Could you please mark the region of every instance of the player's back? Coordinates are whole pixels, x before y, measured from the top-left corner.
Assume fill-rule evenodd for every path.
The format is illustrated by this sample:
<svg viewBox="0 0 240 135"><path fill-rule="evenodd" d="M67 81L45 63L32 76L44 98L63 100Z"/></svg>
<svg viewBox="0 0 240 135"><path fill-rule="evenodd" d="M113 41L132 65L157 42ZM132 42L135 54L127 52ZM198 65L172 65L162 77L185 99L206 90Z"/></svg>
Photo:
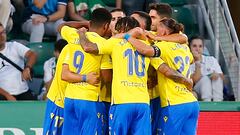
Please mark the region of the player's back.
<svg viewBox="0 0 240 135"><path fill-rule="evenodd" d="M186 44L180 44L172 42L168 42L162 41L164 42L158 42L156 45L160 48L161 52L161 56L160 56L168 66L176 70L183 75L187 77L190 77L189 71L190 63L192 62L193 58L189 48ZM160 94L161 100L161 104L163 107L168 105L170 102L170 105L185 103L196 101L196 99L188 89L187 89L185 85L176 82L166 77L160 73L158 73L158 80L161 85L159 85Z"/></svg>
<svg viewBox="0 0 240 135"><path fill-rule="evenodd" d="M79 44L70 44L69 51L69 52L64 62L65 63L69 65L69 70L75 73L80 74L87 74L91 72L96 72L94 73L100 74L100 69L102 57L102 55L96 55L88 53L85 52ZM77 83L69 83L66 89L66 91L65 96L69 98L76 99L88 100L93 101L97 101L99 96L100 88L99 86L97 87L89 84L85 82L81 82ZM106 40L97 34L98 33L92 32L87 32L86 35L91 42L95 43L99 42L103 42Z"/></svg>
<svg viewBox="0 0 240 135"><path fill-rule="evenodd" d="M149 97L147 89L147 71L150 61L150 59L138 53L132 46L132 45L125 40L121 39L114 38L110 38L103 46L106 46L102 49L100 46L99 50L100 54L111 54L113 67L113 71L112 92L112 103L114 104L131 103L149 103Z"/></svg>

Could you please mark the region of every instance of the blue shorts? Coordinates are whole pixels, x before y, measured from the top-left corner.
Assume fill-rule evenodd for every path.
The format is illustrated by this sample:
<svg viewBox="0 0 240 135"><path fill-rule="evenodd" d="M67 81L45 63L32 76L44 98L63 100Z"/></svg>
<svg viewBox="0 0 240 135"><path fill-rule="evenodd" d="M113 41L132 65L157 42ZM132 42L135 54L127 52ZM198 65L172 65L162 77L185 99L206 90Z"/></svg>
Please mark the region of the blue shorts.
<svg viewBox="0 0 240 135"><path fill-rule="evenodd" d="M135 135L151 135L151 131L150 114L150 108L148 104L140 103L130 103L128 104L119 104L113 105L110 107L109 120L109 131L111 134L112 135L126 135L130 134Z"/></svg>
<svg viewBox="0 0 240 135"><path fill-rule="evenodd" d="M64 109L56 105L55 103L48 99L46 107L45 117L43 127L43 135L61 135L62 133L63 124L64 118L63 120L64 116Z"/></svg>
<svg viewBox="0 0 240 135"><path fill-rule="evenodd" d="M161 112L160 97L155 98L150 100L151 117L151 118L152 134L155 135L157 134L157 131L159 123L160 116Z"/></svg>
<svg viewBox="0 0 240 135"><path fill-rule="evenodd" d="M190 102L192 103L188 103L182 104L169 106L162 108L162 112L160 117L159 134L162 135L195 135L196 133L197 124L199 113L199 106L198 102Z"/></svg>
<svg viewBox="0 0 240 135"><path fill-rule="evenodd" d="M102 102L97 102L91 101L74 99L66 98L65 97L64 114L65 114L63 130L63 135L74 135L78 134L85 135L93 135L98 134L96 135L101 135L104 133L103 128L103 113L102 115L104 105L103 104Z"/></svg>

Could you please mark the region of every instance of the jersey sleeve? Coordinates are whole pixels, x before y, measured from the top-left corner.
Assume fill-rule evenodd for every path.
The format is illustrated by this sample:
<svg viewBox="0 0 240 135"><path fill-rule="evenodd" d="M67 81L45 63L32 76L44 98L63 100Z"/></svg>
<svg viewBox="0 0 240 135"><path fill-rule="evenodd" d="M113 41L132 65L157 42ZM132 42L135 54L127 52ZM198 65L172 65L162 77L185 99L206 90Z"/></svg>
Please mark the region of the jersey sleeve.
<svg viewBox="0 0 240 135"><path fill-rule="evenodd" d="M103 55L101 62L101 69L112 69L112 60L110 56L111 55Z"/></svg>
<svg viewBox="0 0 240 135"><path fill-rule="evenodd" d="M61 34L62 38L66 40L68 43L73 43L71 44L78 43L79 43L79 38L77 31L77 29L69 27L70 26L63 26L61 30ZM78 41L76 41L77 39Z"/></svg>
<svg viewBox="0 0 240 135"><path fill-rule="evenodd" d="M167 48L166 42L162 41L163 42L158 42L154 45L157 46L160 50L160 57L165 55L167 52L166 46Z"/></svg>
<svg viewBox="0 0 240 135"><path fill-rule="evenodd" d="M150 63L157 71L159 67L159 66L165 62L159 57L154 57L150 59Z"/></svg>
<svg viewBox="0 0 240 135"><path fill-rule="evenodd" d="M104 42L98 43L97 42L97 46L99 50L99 54L111 54L113 49L114 44L111 39L108 40Z"/></svg>
<svg viewBox="0 0 240 135"><path fill-rule="evenodd" d="M70 62L70 51L68 47L64 47L60 55L64 55L65 56L63 60L63 64L68 64L69 66ZM60 56L59 55L59 57L60 57Z"/></svg>

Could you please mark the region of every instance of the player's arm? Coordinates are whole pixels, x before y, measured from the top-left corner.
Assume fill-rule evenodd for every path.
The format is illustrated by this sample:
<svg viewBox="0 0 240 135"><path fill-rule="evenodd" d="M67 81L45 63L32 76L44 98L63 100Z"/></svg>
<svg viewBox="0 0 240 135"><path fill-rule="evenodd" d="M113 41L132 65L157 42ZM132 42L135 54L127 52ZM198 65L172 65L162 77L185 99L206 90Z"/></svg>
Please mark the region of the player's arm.
<svg viewBox="0 0 240 135"><path fill-rule="evenodd" d="M192 80L188 78L185 77L181 74L175 70L169 67L167 64L164 63L162 64L158 67L158 71L162 73L165 76L171 79L176 82L183 84L187 87L188 90L192 90L193 84Z"/></svg>
<svg viewBox="0 0 240 135"><path fill-rule="evenodd" d="M178 43L183 44L188 42L188 39L186 35L184 34L175 33L173 34L161 36L157 36L149 32L147 32L147 36L151 39L157 41L163 41L174 42Z"/></svg>
<svg viewBox="0 0 240 135"><path fill-rule="evenodd" d="M101 80L104 85L105 85L107 90L110 91L111 91L112 81L112 69L101 69L100 74L101 72Z"/></svg>
<svg viewBox="0 0 240 135"><path fill-rule="evenodd" d="M89 21L80 21L82 22L76 21L67 21L69 22L65 22L59 25L58 28L58 32L60 33L63 26L67 26L72 27L78 29L84 27L88 29L89 27Z"/></svg>
<svg viewBox="0 0 240 135"><path fill-rule="evenodd" d="M0 89L0 95L4 96L7 100L16 101L16 98L8 93L7 91L1 88Z"/></svg>
<svg viewBox="0 0 240 135"><path fill-rule="evenodd" d="M95 43L91 43L93 42L89 41L85 34L86 33L82 31L78 31L79 35L80 40L81 38L80 43L85 52L89 53L98 54L99 54L99 50L97 44Z"/></svg>
<svg viewBox="0 0 240 135"><path fill-rule="evenodd" d="M71 83L86 82L92 85L98 86L99 81L100 83L99 79L99 76L95 73L92 72L86 75L82 75L75 73L71 71L70 72L69 65L67 64L63 64L61 77L62 79L63 80L68 82Z"/></svg>

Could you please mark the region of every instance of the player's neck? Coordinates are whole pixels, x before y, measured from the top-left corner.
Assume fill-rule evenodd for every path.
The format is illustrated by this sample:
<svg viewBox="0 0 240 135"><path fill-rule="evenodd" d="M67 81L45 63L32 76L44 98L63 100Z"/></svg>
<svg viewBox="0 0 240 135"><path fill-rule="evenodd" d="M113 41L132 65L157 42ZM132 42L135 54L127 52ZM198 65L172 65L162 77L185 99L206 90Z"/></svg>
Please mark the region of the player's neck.
<svg viewBox="0 0 240 135"><path fill-rule="evenodd" d="M102 34L101 30L98 28L90 27L89 30L89 32L94 32L101 36Z"/></svg>

